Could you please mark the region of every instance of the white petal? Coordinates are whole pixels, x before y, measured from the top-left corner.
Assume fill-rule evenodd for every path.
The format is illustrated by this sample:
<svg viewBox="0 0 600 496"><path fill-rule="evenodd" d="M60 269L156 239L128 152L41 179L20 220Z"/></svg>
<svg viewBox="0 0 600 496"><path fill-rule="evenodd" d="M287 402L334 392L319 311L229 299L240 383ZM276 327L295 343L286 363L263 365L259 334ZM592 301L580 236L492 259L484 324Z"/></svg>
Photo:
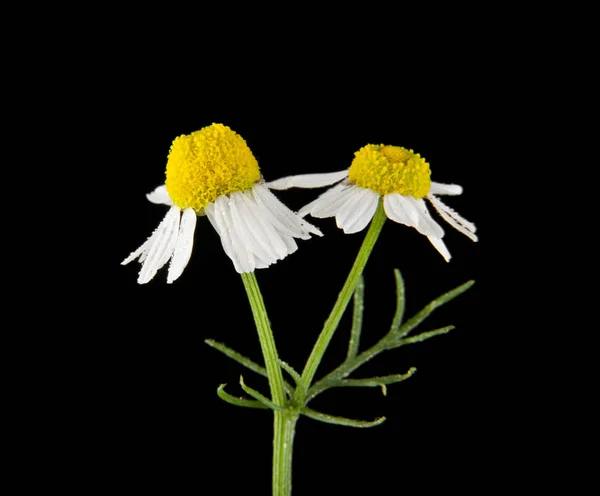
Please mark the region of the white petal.
<svg viewBox="0 0 600 496"><path fill-rule="evenodd" d="M263 260L259 257L255 256L255 260L256 268L259 269L268 268L271 264L268 263Z"/></svg>
<svg viewBox="0 0 600 496"><path fill-rule="evenodd" d="M216 203L219 199L217 201L208 204L205 208L205 212L209 220L219 235L224 250L227 256L233 261L236 271L241 272L237 253L233 249L233 247L230 233L222 214L222 208L219 208Z"/></svg>
<svg viewBox="0 0 600 496"><path fill-rule="evenodd" d="M246 211L256 221L251 225L256 231L257 237L263 246L272 255L264 261L272 263L283 258L287 255L288 251L282 236L288 233L276 228L274 224L281 224L271 211L250 191L243 192L243 200L246 206ZM285 229L285 226L281 225L281 229Z"/></svg>
<svg viewBox="0 0 600 496"><path fill-rule="evenodd" d="M384 196L384 207L387 217L396 222L412 227L417 227L419 220L419 213L413 198L411 202L411 197L406 197L397 193L391 193Z"/></svg>
<svg viewBox="0 0 600 496"><path fill-rule="evenodd" d="M361 203L362 198L366 197L367 189L359 187L356 187L356 193L352 195L348 199L339 210L336 216L336 223L339 228L345 230L346 225L354 221L357 212Z"/></svg>
<svg viewBox="0 0 600 496"><path fill-rule="evenodd" d="M413 202L417 209L419 214L419 219L416 228L421 234L428 236L433 236L441 239L444 235L444 230L431 216L423 199L416 199L412 197L406 197L409 201Z"/></svg>
<svg viewBox="0 0 600 496"><path fill-rule="evenodd" d="M173 253L176 242L177 241L180 215L180 209L176 206L172 206L159 226L156 235L153 235L153 241L151 246L144 261L138 277L138 284L144 284L148 282L155 276L156 272L166 264Z"/></svg>
<svg viewBox="0 0 600 496"><path fill-rule="evenodd" d="M475 225L462 217L456 212L432 194L427 197L443 219L456 229L474 241L478 240L477 236L474 233L476 229Z"/></svg>
<svg viewBox="0 0 600 496"><path fill-rule="evenodd" d="M288 255L294 253L298 248L297 243L296 243L294 238L290 236L283 235L282 238L285 244L288 251Z"/></svg>
<svg viewBox="0 0 600 496"><path fill-rule="evenodd" d="M233 248L238 254L241 264L241 269L240 273L246 273L253 272L256 267L256 263L254 255L247 245L246 240L242 237L242 233L238 230L238 226L233 221L231 215L231 211L227 212L228 218L228 222L231 226L231 236Z"/></svg>
<svg viewBox="0 0 600 496"><path fill-rule="evenodd" d="M159 186L154 190L146 195L147 199L151 202L157 204L163 204L171 206L174 204L168 195L165 184Z"/></svg>
<svg viewBox="0 0 600 496"><path fill-rule="evenodd" d="M369 193L362 199L360 205L358 205L357 214L354 221L352 222L347 221L344 232L348 234L355 233L363 230L369 223L372 219L377 209L380 196L371 190L365 190Z"/></svg>
<svg viewBox="0 0 600 496"><path fill-rule="evenodd" d="M139 257L144 256L144 259L151 245L154 235L158 232L158 227L153 233L139 248L134 251L125 259L121 263L121 265L126 265L132 261Z"/></svg>
<svg viewBox="0 0 600 496"><path fill-rule="evenodd" d="M251 250L253 254L265 261L273 259L273 253L261 241L262 234L256 220L243 201L244 195L240 192L231 193L230 202L231 214L237 230L240 235L241 241L246 244L247 249Z"/></svg>
<svg viewBox="0 0 600 496"><path fill-rule="evenodd" d="M320 195L313 201L309 203L303 207L297 212L299 216L303 217L310 213L311 215L314 210L319 208L324 207L337 199L337 197L342 191L346 191L353 186L348 184L344 182L329 189Z"/></svg>
<svg viewBox="0 0 600 496"><path fill-rule="evenodd" d="M360 192L356 186L348 184L342 184L335 187L322 195L313 202L302 209L299 213L300 214L306 209L310 208L309 212L311 216L319 218L324 218L336 216L349 199Z"/></svg>
<svg viewBox="0 0 600 496"><path fill-rule="evenodd" d="M250 272L258 268L265 268L297 250L297 245L294 238L310 238L309 232L313 230L321 234L318 230L302 219L283 204L263 185L256 184L252 189L241 192L234 192L229 197L223 196L204 208L209 220L221 238L224 250L232 260L237 271L241 273Z"/></svg>
<svg viewBox="0 0 600 496"><path fill-rule="evenodd" d="M327 186L335 183L347 177L348 175L348 170L339 171L339 172L313 174L309 174L290 176L284 177L264 184L270 189L283 190L294 187L301 188L315 188Z"/></svg>
<svg viewBox="0 0 600 496"><path fill-rule="evenodd" d="M277 227L277 231L291 236L302 233L300 232L281 222L278 217L264 201L260 196L258 196L254 190L244 191L245 198L252 204L248 207L258 215L273 228Z"/></svg>
<svg viewBox="0 0 600 496"><path fill-rule="evenodd" d="M298 216L299 217L302 228L306 231L319 236L322 237L323 233L315 226L311 224L307 221ZM305 237L301 237L301 239L306 239Z"/></svg>
<svg viewBox="0 0 600 496"><path fill-rule="evenodd" d="M167 283L171 283L179 277L188 263L192 252L197 215L195 211L191 208L186 208L183 212L180 222L179 232L168 272Z"/></svg>
<svg viewBox="0 0 600 496"><path fill-rule="evenodd" d="M432 182L430 189L429 194L444 195L458 195L462 194L463 190L462 186L454 184L447 184Z"/></svg>
<svg viewBox="0 0 600 496"><path fill-rule="evenodd" d="M268 211L272 212L279 222L274 226L285 225L284 232L289 235L303 239L310 239L310 232L321 233L318 229L302 219L296 214L282 203L279 199L264 186L257 183L252 189L254 196L260 199Z"/></svg>
<svg viewBox="0 0 600 496"><path fill-rule="evenodd" d="M451 257L450 253L447 248L444 242L441 238L439 238L432 236L427 236L430 241L437 250L444 258L446 262L449 262Z"/></svg>
<svg viewBox="0 0 600 496"><path fill-rule="evenodd" d="M247 248L243 241L236 225L232 217L230 199L223 195L215 200L216 211L220 212L222 222L224 226L220 231L227 232L232 252L235 257L230 257L236 266L236 270L240 273L252 272L255 268L255 263L253 255Z"/></svg>

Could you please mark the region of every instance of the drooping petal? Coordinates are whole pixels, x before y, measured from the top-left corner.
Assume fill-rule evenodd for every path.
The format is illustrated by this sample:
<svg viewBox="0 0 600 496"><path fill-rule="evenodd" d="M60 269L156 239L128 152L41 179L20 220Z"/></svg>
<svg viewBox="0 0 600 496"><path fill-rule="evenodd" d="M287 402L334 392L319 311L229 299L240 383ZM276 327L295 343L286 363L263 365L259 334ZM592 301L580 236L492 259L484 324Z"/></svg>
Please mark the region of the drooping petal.
<svg viewBox="0 0 600 496"><path fill-rule="evenodd" d="M440 225L432 218L423 199L415 199L412 197L404 197L410 202L414 204L419 214L419 219L416 228L421 234L438 238L442 238L444 235L444 231Z"/></svg>
<svg viewBox="0 0 600 496"><path fill-rule="evenodd" d="M225 220L224 220L222 211L223 209L222 205L216 205L220 197L214 202L208 204L205 208L205 212L210 222L218 233L224 250L226 254L232 261L237 272L241 273L241 263L240 265L238 254L233 250L232 239Z"/></svg>
<svg viewBox="0 0 600 496"><path fill-rule="evenodd" d="M338 172L311 174L288 176L270 182L266 182L264 185L270 189L283 190L295 187L298 188L317 188L331 185L347 177L348 173L348 170L343 170Z"/></svg>
<svg viewBox="0 0 600 496"><path fill-rule="evenodd" d="M363 198L357 208L356 214L353 221L347 221L343 231L348 234L355 233L363 230L369 223L372 219L377 209L380 196L374 192L367 189L368 194Z"/></svg>
<svg viewBox="0 0 600 496"><path fill-rule="evenodd" d="M453 227L474 241L478 241L478 237L474 233L476 230L476 226L472 223L466 220L450 207L446 205L437 197L430 193L427 197L442 218Z"/></svg>
<svg viewBox="0 0 600 496"><path fill-rule="evenodd" d="M432 244L436 249L444 258L446 262L450 261L451 257L450 253L442 239L432 236L427 236L430 241Z"/></svg>
<svg viewBox="0 0 600 496"><path fill-rule="evenodd" d="M355 194L351 195L345 203L339 209L335 217L336 219L336 224L338 228L343 229L346 224L346 220L355 212L355 208L359 203L365 192L365 189L363 188L356 187L356 191Z"/></svg>
<svg viewBox="0 0 600 496"><path fill-rule="evenodd" d="M242 232L233 220L231 206L231 201L229 198L228 205L229 209L224 210L224 216L230 229L232 244L233 248L238 254L241 265L241 273L247 273L252 272L256 269L256 264L254 255L246 242L246 239L242 237Z"/></svg>
<svg viewBox="0 0 600 496"><path fill-rule="evenodd" d="M172 255L176 244L179 230L180 209L176 206L172 206L159 226L156 233L152 237L152 243L143 262L138 278L138 283L143 284L147 283L154 277L158 270L164 266Z"/></svg>
<svg viewBox="0 0 600 496"><path fill-rule="evenodd" d="M180 221L179 232L168 272L167 281L169 284L179 278L189 261L192 252L197 215L195 211L191 208L185 208Z"/></svg>
<svg viewBox="0 0 600 496"><path fill-rule="evenodd" d="M362 213L364 209L364 207L370 204L369 199L371 199L373 195L377 196L377 194L368 189L356 186L356 193L351 196L339 210L336 216L336 223L339 228L344 230L344 232L348 233L348 228L355 223Z"/></svg>
<svg viewBox="0 0 600 496"><path fill-rule="evenodd" d="M311 216L319 218L324 218L336 216L340 210L354 195L358 194L359 190L356 186L348 184L343 184L336 186L322 195L314 201L304 207L299 211L299 215L303 215L305 212L310 213Z"/></svg>
<svg viewBox="0 0 600 496"><path fill-rule="evenodd" d="M440 195L458 195L462 194L463 190L462 186L455 184L446 184L442 183L432 182L430 187L429 194Z"/></svg>
<svg viewBox="0 0 600 496"><path fill-rule="evenodd" d="M174 204L168 195L165 184L159 186L149 193L146 196L149 201L156 204L162 204L171 206Z"/></svg>
<svg viewBox="0 0 600 496"><path fill-rule="evenodd" d="M126 265L140 256L140 263L143 261L141 257L145 257L152 244L154 236L159 232L160 225L153 233L139 248L134 251L125 259L121 263L121 265Z"/></svg>
<svg viewBox="0 0 600 496"><path fill-rule="evenodd" d="M251 190L240 194L246 208L246 215L252 219L251 227L255 234L257 239L268 253L268 257L264 260L274 262L283 258L287 255L287 248L283 240L283 236L288 235L292 236L292 232L279 222L272 212L256 197L252 194Z"/></svg>
<svg viewBox="0 0 600 496"><path fill-rule="evenodd" d="M279 221L277 225L283 224L290 235L303 239L309 239L311 233L323 236L321 231L311 224L301 218L287 207L272 193L264 186L260 184L256 184L252 189L254 196L262 202L268 211L272 213Z"/></svg>
<svg viewBox="0 0 600 496"><path fill-rule="evenodd" d="M335 201L342 192L348 190L354 186L351 185L344 182L329 189L317 197L316 199L302 207L298 212L298 216L305 217L308 213L312 215L314 211L324 207Z"/></svg>
<svg viewBox="0 0 600 496"><path fill-rule="evenodd" d="M398 223L406 225L410 227L416 227L419 221L419 213L414 202L409 199L413 197L406 197L397 193L390 193L384 196L384 208L388 218Z"/></svg>
<svg viewBox="0 0 600 496"><path fill-rule="evenodd" d="M232 193L229 203L233 220L236 228L240 235L241 241L246 244L247 248L252 251L254 255L265 261L273 258L273 253L268 249L268 245L261 244L261 237L265 236L260 232L260 227L256 226L257 221L248 210L243 200L244 195L240 192Z"/></svg>
<svg viewBox="0 0 600 496"><path fill-rule="evenodd" d="M231 199L224 195L215 201L218 210L220 210L224 226L228 233L231 244L232 251L237 259L238 265L236 269L239 273L245 273L254 271L255 267L255 261L252 253L243 239L238 227L234 221L232 214Z"/></svg>
<svg viewBox="0 0 600 496"><path fill-rule="evenodd" d="M282 235L282 238L285 244L288 251L287 253L288 255L294 253L298 248L298 246L295 240L292 236Z"/></svg>
<svg viewBox="0 0 600 496"><path fill-rule="evenodd" d="M253 271L257 268L265 268L297 250L298 247L294 238L310 239L310 232L316 232L320 234L318 230L289 209L261 184L255 184L252 189L234 192L220 197L205 207L205 212L221 239L225 252L233 262L236 270L241 273Z"/></svg>

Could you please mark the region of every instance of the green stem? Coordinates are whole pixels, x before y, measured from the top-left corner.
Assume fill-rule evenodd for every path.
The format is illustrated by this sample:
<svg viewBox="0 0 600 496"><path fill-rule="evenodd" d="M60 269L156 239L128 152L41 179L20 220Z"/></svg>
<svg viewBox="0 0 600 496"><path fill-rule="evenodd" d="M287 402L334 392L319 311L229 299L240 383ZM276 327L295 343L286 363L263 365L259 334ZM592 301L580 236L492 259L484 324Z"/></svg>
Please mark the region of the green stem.
<svg viewBox="0 0 600 496"><path fill-rule="evenodd" d="M333 308L316 342L305 366L302 376L303 384L310 385L318 367L333 335L346 308L352 296L359 278L363 271L371 252L384 224L386 218L381 199L375 214L350 272Z"/></svg>
<svg viewBox="0 0 600 496"><path fill-rule="evenodd" d="M266 367L273 403L281 408L286 408L286 401L283 378L275 343L264 303L254 272L241 274L244 285L252 310ZM291 496L292 478L292 461L293 443L297 414L284 410L274 412L274 422L272 484L273 496Z"/></svg>
<svg viewBox="0 0 600 496"><path fill-rule="evenodd" d="M297 419L299 415L288 412L282 411L274 411L274 430L273 475L273 496L290 496L292 489L292 464L293 444Z"/></svg>
<svg viewBox="0 0 600 496"><path fill-rule="evenodd" d="M284 383L276 347L263 299L254 272L241 274L244 285L252 310L266 367L272 398L273 402L278 406L285 407L285 393L283 383Z"/></svg>

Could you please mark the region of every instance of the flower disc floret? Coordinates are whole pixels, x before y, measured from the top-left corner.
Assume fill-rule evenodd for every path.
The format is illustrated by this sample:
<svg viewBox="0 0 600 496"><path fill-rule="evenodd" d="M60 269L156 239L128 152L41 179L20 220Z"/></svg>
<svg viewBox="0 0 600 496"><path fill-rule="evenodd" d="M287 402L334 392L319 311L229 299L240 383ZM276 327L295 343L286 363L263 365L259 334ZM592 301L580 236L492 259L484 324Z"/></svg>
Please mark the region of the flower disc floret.
<svg viewBox="0 0 600 496"><path fill-rule="evenodd" d="M177 137L171 145L166 170L166 189L173 203L182 209L191 208L198 212L221 196L237 191L244 191L251 188L260 178L260 170L257 161L243 138L227 126L220 124L213 124L198 131Z"/></svg>
<svg viewBox="0 0 600 496"><path fill-rule="evenodd" d="M381 195L392 193L398 193L405 196L411 196L418 199L424 197L428 194L431 184L429 164L419 154L405 148L396 146L368 144L355 153L355 157L350 167L348 174L349 179L358 186L369 189Z"/></svg>

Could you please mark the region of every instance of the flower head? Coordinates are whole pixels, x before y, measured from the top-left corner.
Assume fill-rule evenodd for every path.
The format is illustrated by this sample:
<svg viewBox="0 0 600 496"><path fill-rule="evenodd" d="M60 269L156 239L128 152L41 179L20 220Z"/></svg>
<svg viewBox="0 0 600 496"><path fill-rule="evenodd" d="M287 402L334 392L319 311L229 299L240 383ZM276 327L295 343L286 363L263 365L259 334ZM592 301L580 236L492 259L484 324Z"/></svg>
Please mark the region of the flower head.
<svg viewBox="0 0 600 496"><path fill-rule="evenodd" d="M237 271L243 273L266 267L294 252L297 248L294 238L309 239L310 233L320 235L320 231L283 205L265 186L256 160L244 139L228 127L221 124L213 124L198 131L176 138L171 146L166 169L166 182L146 196L151 202L171 206L166 216L147 241L121 263L126 264L136 259L142 264L138 279L139 284L147 283L170 260L167 282L171 283L181 275L191 256L197 215L206 215L220 237L225 252L232 260Z"/></svg>
<svg viewBox="0 0 600 496"><path fill-rule="evenodd" d="M429 164L418 154L401 147L368 144L355 153L355 157L348 171L348 179L362 188L367 188L381 195L395 192L407 196L412 196L416 198L421 198L427 195L431 185Z"/></svg>
<svg viewBox="0 0 600 496"><path fill-rule="evenodd" d="M251 189L261 176L257 161L243 138L226 126L219 124L214 124L189 134L176 137L171 147L166 168L166 188L173 203L182 209L192 208L198 213L207 205L223 195Z"/></svg>
<svg viewBox="0 0 600 496"><path fill-rule="evenodd" d="M437 195L458 195L462 193L462 186L432 182L429 164L417 153L402 147L368 144L357 151L349 169L339 172L320 174L311 174L285 177L266 184L271 189L287 189L293 187L314 188L337 184L300 210L299 215L309 214L317 218L335 217L337 226L347 233L353 233L363 230L372 219L381 198L387 217L395 222L412 227L426 236L447 262L452 258L442 239L444 235L443 229L430 215L424 199L428 200L447 223L476 242L475 225L462 217L439 199Z"/></svg>

